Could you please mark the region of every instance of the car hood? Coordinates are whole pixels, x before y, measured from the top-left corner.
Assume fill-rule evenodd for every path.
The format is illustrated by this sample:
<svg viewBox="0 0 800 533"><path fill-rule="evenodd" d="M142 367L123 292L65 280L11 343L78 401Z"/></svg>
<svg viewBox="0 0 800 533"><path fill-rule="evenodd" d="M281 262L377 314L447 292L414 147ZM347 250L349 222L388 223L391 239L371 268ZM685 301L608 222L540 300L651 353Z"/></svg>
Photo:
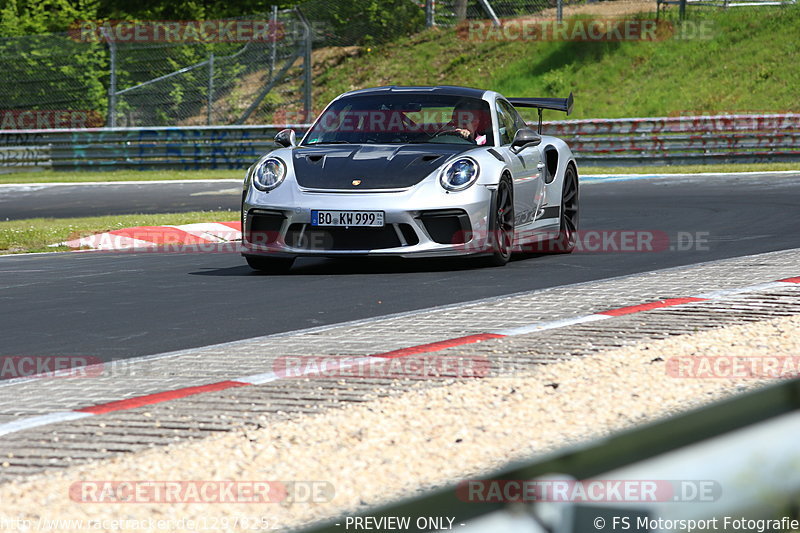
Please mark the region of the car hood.
<svg viewBox="0 0 800 533"><path fill-rule="evenodd" d="M471 145L371 145L337 145L303 146L293 150L293 164L295 176L299 185L307 188L356 191L365 190L407 188L418 183L444 163L450 157L475 147Z"/></svg>

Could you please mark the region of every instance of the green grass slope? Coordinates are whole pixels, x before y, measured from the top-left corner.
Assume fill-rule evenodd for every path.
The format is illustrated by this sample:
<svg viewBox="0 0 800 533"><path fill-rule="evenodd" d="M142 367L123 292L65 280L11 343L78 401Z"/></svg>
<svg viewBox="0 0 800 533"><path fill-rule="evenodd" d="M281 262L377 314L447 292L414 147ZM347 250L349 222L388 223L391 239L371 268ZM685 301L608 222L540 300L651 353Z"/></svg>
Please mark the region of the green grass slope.
<svg viewBox="0 0 800 533"><path fill-rule="evenodd" d="M695 31L700 23L710 30L708 39L678 39L673 37L658 41L595 42L491 41L477 42L459 38L454 29L435 29L376 48L368 49L316 77L315 108L320 108L339 93L353 89L387 84L410 85L452 84L494 89L508 96L566 96L571 89L575 94L574 118L650 116L675 116L683 114L778 112L800 111L800 30L800 6L728 9L689 9L689 31Z"/></svg>

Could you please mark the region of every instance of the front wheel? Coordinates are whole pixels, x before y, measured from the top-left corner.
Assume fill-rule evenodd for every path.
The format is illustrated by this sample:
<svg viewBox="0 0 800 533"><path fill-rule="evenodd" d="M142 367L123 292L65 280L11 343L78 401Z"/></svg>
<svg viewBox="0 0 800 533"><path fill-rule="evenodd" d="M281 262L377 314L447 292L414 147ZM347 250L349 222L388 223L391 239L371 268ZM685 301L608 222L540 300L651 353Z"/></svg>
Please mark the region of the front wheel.
<svg viewBox="0 0 800 533"><path fill-rule="evenodd" d="M492 253L481 260L485 266L496 267L506 265L510 260L514 239L514 214L513 189L510 180L504 176L499 183L497 191L493 198L489 213L489 244Z"/></svg>
<svg viewBox="0 0 800 533"><path fill-rule="evenodd" d="M293 257L289 258L266 257L258 256L245 256L246 260L248 264L252 269L263 272L273 274L283 274L288 272L291 268L295 260Z"/></svg>

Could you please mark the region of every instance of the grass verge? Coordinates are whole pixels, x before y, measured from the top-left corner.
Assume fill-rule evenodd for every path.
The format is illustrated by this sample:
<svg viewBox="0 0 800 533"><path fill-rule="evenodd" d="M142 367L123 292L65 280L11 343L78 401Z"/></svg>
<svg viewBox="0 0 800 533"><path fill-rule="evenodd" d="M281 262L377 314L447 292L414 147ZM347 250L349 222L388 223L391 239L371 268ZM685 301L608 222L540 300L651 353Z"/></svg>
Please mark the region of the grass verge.
<svg viewBox="0 0 800 533"><path fill-rule="evenodd" d="M159 170L155 171L127 170L118 170L116 171L82 172L63 172L49 171L0 174L0 185L5 184L43 183L66 182L72 183L89 182L145 181L172 180L225 179L243 179L245 170L200 170L178 171Z"/></svg>
<svg viewBox="0 0 800 533"><path fill-rule="evenodd" d="M40 218L6 221L0 221L0 254L11 254L39 252L65 251L70 249L63 246L53 247L49 245L97 233L138 226L176 225L203 222L212 222L238 220L239 213L234 211L198 211L183 213L155 214L146 215L142 214L70 218Z"/></svg>
<svg viewBox="0 0 800 533"><path fill-rule="evenodd" d="M463 85L497 90L509 97L551 96L562 98L574 90L575 97L574 118L695 115L740 112L786 112L800 110L797 88L800 84L800 73L796 61L800 48L800 6L732 9L725 11L698 8L689 10L689 20L681 26L673 10L663 20L678 29L674 35L655 41L546 41L459 36L453 28L436 28L384 45L363 49L315 77L315 103L318 108L345 90L381 85ZM562 118L551 112L546 119ZM535 113L528 112L526 118L533 120Z"/></svg>

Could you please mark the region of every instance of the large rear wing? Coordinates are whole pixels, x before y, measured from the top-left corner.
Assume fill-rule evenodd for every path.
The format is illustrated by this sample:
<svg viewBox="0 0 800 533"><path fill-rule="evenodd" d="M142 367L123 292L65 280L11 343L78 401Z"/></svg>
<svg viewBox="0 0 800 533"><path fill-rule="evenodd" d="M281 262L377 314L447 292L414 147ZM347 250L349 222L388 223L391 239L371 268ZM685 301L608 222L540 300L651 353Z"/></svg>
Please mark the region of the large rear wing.
<svg viewBox="0 0 800 533"><path fill-rule="evenodd" d="M514 107L521 107L536 108L538 112L538 133L541 134L542 126L542 113L543 109L565 112L567 116L571 114L574 100L572 91L567 98L508 98L508 100Z"/></svg>

